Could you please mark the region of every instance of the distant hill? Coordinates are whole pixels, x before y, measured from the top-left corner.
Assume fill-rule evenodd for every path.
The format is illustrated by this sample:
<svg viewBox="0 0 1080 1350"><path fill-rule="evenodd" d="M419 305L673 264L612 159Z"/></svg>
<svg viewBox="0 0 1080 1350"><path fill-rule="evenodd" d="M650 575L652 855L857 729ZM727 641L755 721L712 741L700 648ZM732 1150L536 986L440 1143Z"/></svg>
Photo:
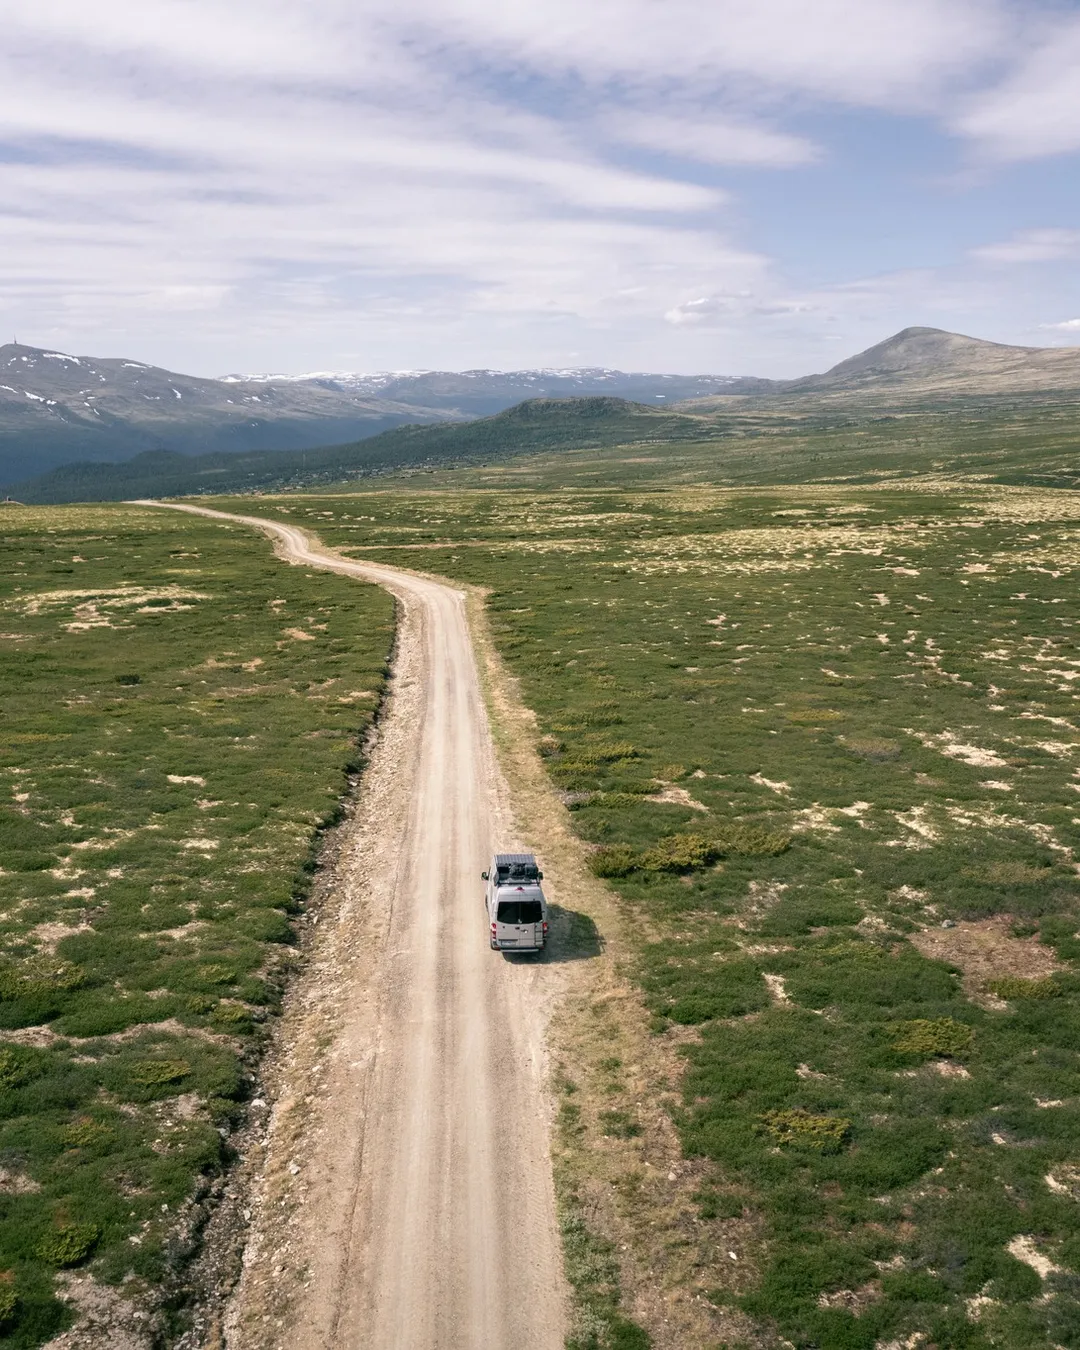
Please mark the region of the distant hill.
<svg viewBox="0 0 1080 1350"><path fill-rule="evenodd" d="M717 435L714 421L602 396L564 400L530 399L498 414L469 422L403 426L354 443L304 451L220 453L190 457L167 451L146 452L120 464L80 463L67 465L15 486L14 493L21 502L36 504L122 500L134 498L278 490L344 481L394 469L477 462L560 448L694 440Z"/></svg>
<svg viewBox="0 0 1080 1350"><path fill-rule="evenodd" d="M793 380L768 382L770 387L750 392L771 402L814 399L819 403L909 402L917 399L944 400L952 398L1080 392L1080 347L1048 348L1010 346L927 327L910 327L821 373ZM683 403L701 410L722 406L731 401L722 394ZM727 392L742 395L741 387Z"/></svg>

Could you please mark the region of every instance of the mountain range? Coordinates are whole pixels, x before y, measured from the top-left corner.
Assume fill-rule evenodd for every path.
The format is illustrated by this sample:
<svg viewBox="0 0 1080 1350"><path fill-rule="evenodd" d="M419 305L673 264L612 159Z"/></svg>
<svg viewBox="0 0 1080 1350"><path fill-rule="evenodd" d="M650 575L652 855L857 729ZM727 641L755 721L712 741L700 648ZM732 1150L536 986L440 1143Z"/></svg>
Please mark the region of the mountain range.
<svg viewBox="0 0 1080 1350"><path fill-rule="evenodd" d="M565 370L353 373L318 372L300 376L227 376L217 380L191 378L133 361L86 358L11 344L0 348L0 481L26 500L110 499L133 477L111 467L135 460L147 495L159 480L168 492L207 491L228 481L229 490L304 481L317 469L319 482L390 467L491 454L497 440L499 455L561 444L584 432L585 421L607 444L623 421L630 442L644 434L643 413L664 410L685 419L664 429L650 422L657 437L705 434L710 420L727 411L817 411L903 408L918 404L946 409L963 400L1080 398L1080 347L1033 348L1004 345L931 328L911 327L822 373L792 380L630 373L603 368ZM592 409L586 419L553 405L577 401ZM517 406L534 411L515 420L495 416ZM460 423L460 434L447 435L432 423Z"/></svg>
<svg viewBox="0 0 1080 1350"><path fill-rule="evenodd" d="M194 455L262 450L305 449L360 439L403 424L461 420L490 415L529 398L607 395L660 404L722 392L739 383L728 378L635 374L599 369L537 371L397 372L373 375L319 373L302 376L228 376L214 380L183 375L132 360L76 356L23 345L0 345L0 483L7 486L68 462L122 462L148 450Z"/></svg>
<svg viewBox="0 0 1080 1350"><path fill-rule="evenodd" d="M363 374L344 372L317 372L296 376L267 375L225 378L274 382L314 382L369 398L379 398L459 416L487 416L528 399L606 396L641 403L662 405L721 393L750 392L753 388L769 386L772 382L713 375L692 376L630 372L601 367L547 368L512 371L477 369L460 372L416 371Z"/></svg>

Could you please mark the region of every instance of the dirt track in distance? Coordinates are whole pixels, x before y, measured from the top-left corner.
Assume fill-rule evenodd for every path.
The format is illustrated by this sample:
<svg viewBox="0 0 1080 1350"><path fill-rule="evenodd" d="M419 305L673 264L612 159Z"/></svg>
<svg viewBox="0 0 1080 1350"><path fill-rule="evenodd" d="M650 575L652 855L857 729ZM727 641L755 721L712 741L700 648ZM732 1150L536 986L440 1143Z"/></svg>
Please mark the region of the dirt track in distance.
<svg viewBox="0 0 1080 1350"><path fill-rule="evenodd" d="M494 847L515 847L508 790L495 760L461 592L427 578L338 556L291 525L190 507L178 508L262 529L287 561L340 572L390 588L399 601L399 635L390 698L353 817L345 828L309 961L287 1003L271 1079L272 1113L260 1170L250 1198L251 1224L242 1277L224 1323L228 1350L360 1350L559 1350L566 1331L566 1298L551 1176L548 1103L544 1090L544 1029L559 976L558 965L496 954L488 947L479 875Z"/></svg>

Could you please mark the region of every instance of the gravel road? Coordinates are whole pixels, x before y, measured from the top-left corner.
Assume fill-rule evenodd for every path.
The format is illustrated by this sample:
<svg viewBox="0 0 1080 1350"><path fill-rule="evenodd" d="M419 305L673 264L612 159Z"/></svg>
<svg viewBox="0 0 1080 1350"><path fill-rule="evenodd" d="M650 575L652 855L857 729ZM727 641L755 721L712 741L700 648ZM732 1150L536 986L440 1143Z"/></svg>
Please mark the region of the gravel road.
<svg viewBox="0 0 1080 1350"><path fill-rule="evenodd" d="M289 524L181 506L269 533L283 559L385 585L399 601L399 636L391 694L353 821L331 882L339 888L287 1009L264 1160L251 1190L251 1227L241 1281L225 1322L229 1350L362 1348L376 1350L559 1350L566 1331L566 1302L552 1188L548 1104L543 1085L544 1026L559 972L556 963L493 953L488 946L480 875L494 847L514 848L508 790L496 763L461 592L437 581L335 555Z"/></svg>

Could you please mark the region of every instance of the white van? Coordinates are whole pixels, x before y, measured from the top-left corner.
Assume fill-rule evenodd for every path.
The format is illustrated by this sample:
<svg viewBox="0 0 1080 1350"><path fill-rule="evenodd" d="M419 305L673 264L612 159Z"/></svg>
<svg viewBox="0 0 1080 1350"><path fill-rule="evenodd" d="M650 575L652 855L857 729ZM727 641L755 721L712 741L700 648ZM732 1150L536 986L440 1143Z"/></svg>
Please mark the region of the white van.
<svg viewBox="0 0 1080 1350"><path fill-rule="evenodd" d="M546 902L540 886L542 875L532 854L495 854L489 870L480 874L486 883L485 904L488 917L491 949L509 951L541 951L545 946L549 928Z"/></svg>

